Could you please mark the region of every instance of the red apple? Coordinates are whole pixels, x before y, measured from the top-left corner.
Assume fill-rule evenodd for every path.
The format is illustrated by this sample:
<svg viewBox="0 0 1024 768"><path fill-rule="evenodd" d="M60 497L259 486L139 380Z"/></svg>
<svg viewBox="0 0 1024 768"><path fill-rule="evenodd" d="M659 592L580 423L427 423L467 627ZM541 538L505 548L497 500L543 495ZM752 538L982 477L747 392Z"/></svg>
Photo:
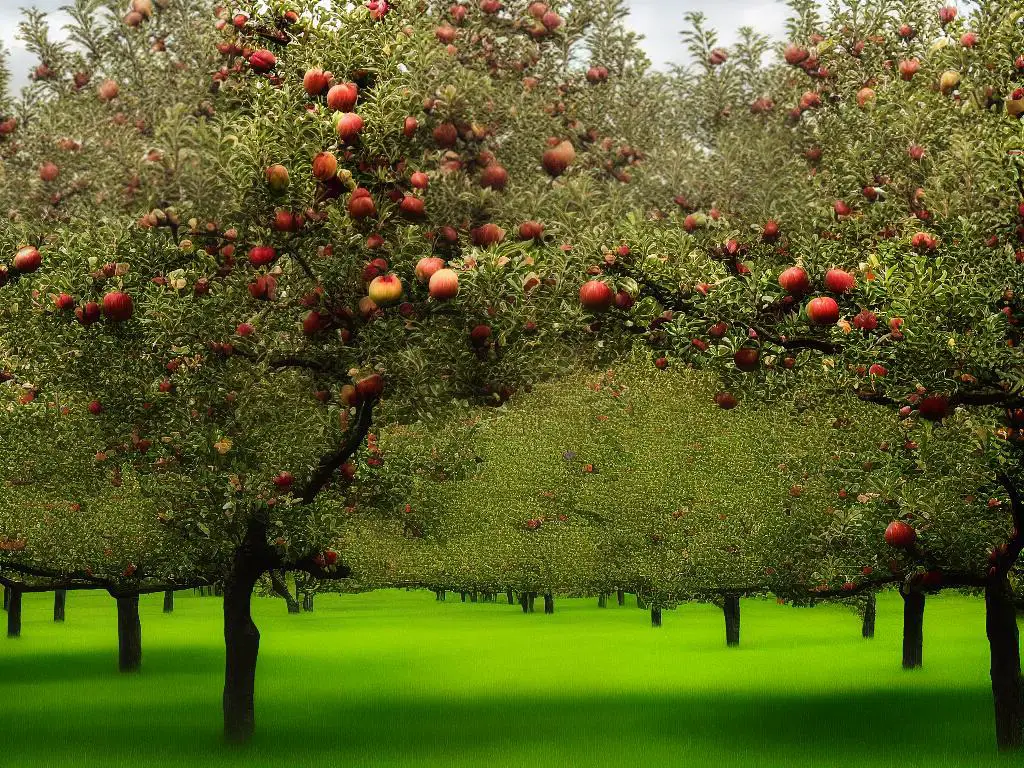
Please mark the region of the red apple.
<svg viewBox="0 0 1024 768"><path fill-rule="evenodd" d="M940 421L948 415L950 405L949 398L943 395L931 395L921 399L918 405L918 410L921 417L930 421Z"/></svg>
<svg viewBox="0 0 1024 768"><path fill-rule="evenodd" d="M809 290L810 286L810 280L805 270L798 266L794 266L787 269L781 273L778 279L779 285L787 292L795 296L801 296Z"/></svg>
<svg viewBox="0 0 1024 768"><path fill-rule="evenodd" d="M850 291L854 288L856 282L854 276L843 270L834 268L827 271L825 277L824 282L826 290L838 294L844 294Z"/></svg>
<svg viewBox="0 0 1024 768"><path fill-rule="evenodd" d="M340 113L335 124L337 134L340 140L345 143L351 143L358 137L363 127L363 120L358 114L351 112Z"/></svg>
<svg viewBox="0 0 1024 768"><path fill-rule="evenodd" d="M838 320L840 315L838 305L835 300L829 297L818 297L813 299L807 304L806 311L809 321L814 325L822 326L835 324Z"/></svg>
<svg viewBox="0 0 1024 768"><path fill-rule="evenodd" d="M750 372L756 370L759 366L760 355L758 349L754 347L742 347L735 352L733 357L735 366L741 371Z"/></svg>
<svg viewBox="0 0 1024 768"><path fill-rule="evenodd" d="M564 173L576 158L576 153L572 144L568 140L563 140L554 147L545 151L542 157L542 163L546 172L553 177L557 177Z"/></svg>
<svg viewBox="0 0 1024 768"><path fill-rule="evenodd" d="M303 79L303 87L307 94L311 96L317 96L321 94L328 85L330 81L330 75L320 68L311 68L305 72Z"/></svg>
<svg viewBox="0 0 1024 768"><path fill-rule="evenodd" d="M431 297L440 301L445 301L453 298L459 293L459 281L457 273L453 270L449 269L438 269L429 279L429 292Z"/></svg>
<svg viewBox="0 0 1024 768"><path fill-rule="evenodd" d="M908 548L912 546L916 540L916 530L910 525L901 521L892 521L886 528L884 536L886 542L891 546L899 548Z"/></svg>
<svg viewBox="0 0 1024 768"><path fill-rule="evenodd" d="M481 171L479 182L482 187L498 191L504 190L508 179L508 174L505 168L493 162Z"/></svg>
<svg viewBox="0 0 1024 768"><path fill-rule="evenodd" d="M430 278L439 270L444 268L444 262L441 258L435 257L424 257L419 260L415 268L416 278L422 282L429 282Z"/></svg>
<svg viewBox="0 0 1024 768"><path fill-rule="evenodd" d="M255 267L260 267L271 263L276 257L276 252L274 248L270 246L254 246L248 250L248 258L251 265Z"/></svg>
<svg viewBox="0 0 1024 768"><path fill-rule="evenodd" d="M582 285L579 292L580 301L585 310L595 313L601 313L607 311L612 305L614 298L614 294L611 288L606 283L599 280L590 280Z"/></svg>
<svg viewBox="0 0 1024 768"><path fill-rule="evenodd" d="M357 395L364 400L371 400L379 398L383 394L384 380L380 373L372 373L356 380L355 386Z"/></svg>
<svg viewBox="0 0 1024 768"><path fill-rule="evenodd" d="M132 317L134 310L133 300L129 294L119 291L113 291L106 294L103 298L102 306L103 312L112 322L121 322L126 321Z"/></svg>
<svg viewBox="0 0 1024 768"><path fill-rule="evenodd" d="M338 162L336 156L330 152L320 152L313 158L312 167L312 173L314 177L321 181L328 181L336 176L338 168Z"/></svg>
<svg viewBox="0 0 1024 768"><path fill-rule="evenodd" d="M24 246L17 251L13 259L12 265L18 272L25 273L31 273L37 271L41 264L41 254L34 246Z"/></svg>

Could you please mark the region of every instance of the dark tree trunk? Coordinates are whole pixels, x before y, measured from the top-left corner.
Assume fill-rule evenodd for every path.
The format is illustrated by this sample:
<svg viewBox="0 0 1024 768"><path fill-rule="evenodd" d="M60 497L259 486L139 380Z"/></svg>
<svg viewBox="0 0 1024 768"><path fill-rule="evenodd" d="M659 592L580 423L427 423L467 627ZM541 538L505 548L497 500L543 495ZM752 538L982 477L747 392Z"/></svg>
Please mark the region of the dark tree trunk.
<svg viewBox="0 0 1024 768"><path fill-rule="evenodd" d="M441 589L439 592L441 601L446 601L446 599L447 593L445 589Z"/></svg>
<svg viewBox="0 0 1024 768"><path fill-rule="evenodd" d="M647 608L647 605L639 593L636 596L636 604L637 608L642 610Z"/></svg>
<svg viewBox="0 0 1024 768"><path fill-rule="evenodd" d="M507 589L506 594L507 604L512 605L514 602L514 595L512 589Z"/></svg>
<svg viewBox="0 0 1024 768"><path fill-rule="evenodd" d="M139 616L139 595L130 596L120 596L116 598L119 654L119 668L122 673L133 672L140 670L142 657L141 624Z"/></svg>
<svg viewBox="0 0 1024 768"><path fill-rule="evenodd" d="M553 614L555 609L554 606L554 598L552 593L548 592L544 594L544 614Z"/></svg>
<svg viewBox="0 0 1024 768"><path fill-rule="evenodd" d="M724 597L723 609L725 621L726 633L727 646L738 646L740 641L740 599L738 595L730 594Z"/></svg>
<svg viewBox="0 0 1024 768"><path fill-rule="evenodd" d="M476 590L475 590L470 593L470 602L475 604L478 600L478 594Z"/></svg>
<svg viewBox="0 0 1024 768"><path fill-rule="evenodd" d="M998 748L1003 751L1019 751L1024 745L1024 696L1022 692L1019 636L1012 589L1005 576L997 581L991 580L985 590L986 612L986 629L990 650L990 668L995 714L996 735Z"/></svg>
<svg viewBox="0 0 1024 768"><path fill-rule="evenodd" d="M466 592L462 592L460 593L461 597L461 602L465 603L467 600L467 594Z"/></svg>
<svg viewBox="0 0 1024 768"><path fill-rule="evenodd" d="M302 607L304 611L308 612L312 612L314 609L314 594L310 592L306 592L303 596L303 600Z"/></svg>
<svg viewBox="0 0 1024 768"><path fill-rule="evenodd" d="M537 593L531 591L528 595L528 607L529 613L533 613L535 610L535 601Z"/></svg>
<svg viewBox="0 0 1024 768"><path fill-rule="evenodd" d="M524 593L520 593L519 600L523 613L529 613L529 602L527 593L523 592Z"/></svg>
<svg viewBox="0 0 1024 768"><path fill-rule="evenodd" d="M621 590L617 590L617 602L618 606L624 606L625 598L625 594L624 590L619 589Z"/></svg>
<svg viewBox="0 0 1024 768"><path fill-rule="evenodd" d="M600 593L598 600L598 608L607 608L607 595L604 593Z"/></svg>
<svg viewBox="0 0 1024 768"><path fill-rule="evenodd" d="M163 605L163 613L172 613L174 610L174 590L167 590L164 592Z"/></svg>
<svg viewBox="0 0 1024 768"><path fill-rule="evenodd" d="M229 742L240 743L248 741L254 730L254 688L260 635L251 615L251 602L253 590L259 575L257 569L240 557L236 559L235 571L226 584L223 609L226 658L223 700L224 729L225 737Z"/></svg>
<svg viewBox="0 0 1024 768"><path fill-rule="evenodd" d="M53 618L54 622L65 622L66 590L62 589L59 589L54 591L54 597Z"/></svg>
<svg viewBox="0 0 1024 768"><path fill-rule="evenodd" d="M22 591L16 588L9 588L8 597L7 634L9 638L17 638L21 636L22 612Z"/></svg>
<svg viewBox="0 0 1024 768"><path fill-rule="evenodd" d="M10 598L11 591L9 587L4 586L3 591L3 610L6 611L8 610Z"/></svg>
<svg viewBox="0 0 1024 768"><path fill-rule="evenodd" d="M301 608L297 599L292 595L285 576L284 572L271 571L270 576L272 591L286 601L287 609L288 614L297 614L301 612Z"/></svg>
<svg viewBox="0 0 1024 768"><path fill-rule="evenodd" d="M875 630L876 610L876 596L872 593L868 595L862 625L862 637L869 639L874 637Z"/></svg>
<svg viewBox="0 0 1024 768"><path fill-rule="evenodd" d="M662 609L659 607L653 607L650 609L651 619L651 623L652 627L662 627Z"/></svg>
<svg viewBox="0 0 1024 768"><path fill-rule="evenodd" d="M903 669L914 669L922 666L923 658L923 620L925 604L925 593L918 591L911 591L903 595L904 603L904 609L902 663Z"/></svg>

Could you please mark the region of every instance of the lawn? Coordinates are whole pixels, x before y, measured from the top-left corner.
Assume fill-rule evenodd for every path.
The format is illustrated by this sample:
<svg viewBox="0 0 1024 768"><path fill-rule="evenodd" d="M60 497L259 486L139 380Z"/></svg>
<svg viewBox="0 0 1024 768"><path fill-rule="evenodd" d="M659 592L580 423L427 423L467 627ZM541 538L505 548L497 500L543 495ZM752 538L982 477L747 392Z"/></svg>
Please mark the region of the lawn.
<svg viewBox="0 0 1024 768"><path fill-rule="evenodd" d="M838 606L796 609L761 600L744 600L742 647L726 649L721 611L695 604L665 613L663 628L651 629L646 614L632 606L597 609L595 600L558 600L555 615L523 615L517 605L460 603L456 596L438 604L430 592L381 592L362 595L319 595L314 613L288 616L281 600L260 599L255 609L263 638L257 689L257 738L246 752L221 746L218 729L222 658L218 598L178 595L175 614L163 615L160 595L143 597L143 671L126 677L117 673L114 601L102 594L69 594L66 624L51 623L51 596L26 596L23 637L0 641L0 765L21 768L40 766L163 768L194 766L681 766L892 767L992 766L995 759L982 600L950 596L929 599L925 620L924 669L905 673L900 667L900 602L897 595L880 599L876 639L861 639L859 617Z"/></svg>

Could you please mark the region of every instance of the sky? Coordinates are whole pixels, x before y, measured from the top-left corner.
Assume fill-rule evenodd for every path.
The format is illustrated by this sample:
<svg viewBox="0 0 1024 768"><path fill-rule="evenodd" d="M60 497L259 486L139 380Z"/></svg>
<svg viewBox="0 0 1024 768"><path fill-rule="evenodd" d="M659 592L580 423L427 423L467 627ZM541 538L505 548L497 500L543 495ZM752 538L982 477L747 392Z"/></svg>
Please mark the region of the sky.
<svg viewBox="0 0 1024 768"><path fill-rule="evenodd" d="M653 63L658 67L681 59L678 31L683 25L683 15L690 11L703 11L710 25L718 30L721 43L728 45L735 39L734 30L742 26L750 26L778 38L782 37L786 8L780 0L627 0L631 9L630 22L634 30L645 36L645 47ZM13 87L17 88L26 82L33 58L15 40L20 5L32 5L48 12L56 38L56 31L68 18L56 9L69 0L0 0L0 39L10 54L10 64L14 79Z"/></svg>

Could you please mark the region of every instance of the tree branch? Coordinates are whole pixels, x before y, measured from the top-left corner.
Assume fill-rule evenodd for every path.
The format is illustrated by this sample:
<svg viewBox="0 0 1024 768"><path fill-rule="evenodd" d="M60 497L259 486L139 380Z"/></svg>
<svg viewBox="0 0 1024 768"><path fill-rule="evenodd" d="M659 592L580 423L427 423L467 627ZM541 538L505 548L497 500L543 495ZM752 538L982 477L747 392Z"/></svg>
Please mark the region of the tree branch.
<svg viewBox="0 0 1024 768"><path fill-rule="evenodd" d="M374 399L367 399L358 406L355 424L350 429L348 437L340 448L322 457L317 468L299 497L302 503L307 504L312 502L328 483L333 475L358 449L364 440L372 422Z"/></svg>

